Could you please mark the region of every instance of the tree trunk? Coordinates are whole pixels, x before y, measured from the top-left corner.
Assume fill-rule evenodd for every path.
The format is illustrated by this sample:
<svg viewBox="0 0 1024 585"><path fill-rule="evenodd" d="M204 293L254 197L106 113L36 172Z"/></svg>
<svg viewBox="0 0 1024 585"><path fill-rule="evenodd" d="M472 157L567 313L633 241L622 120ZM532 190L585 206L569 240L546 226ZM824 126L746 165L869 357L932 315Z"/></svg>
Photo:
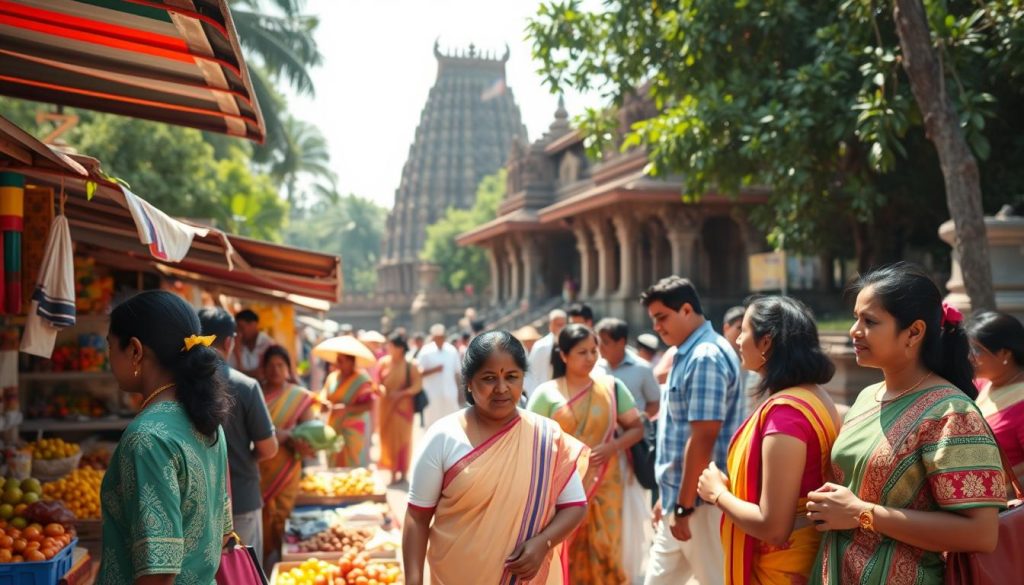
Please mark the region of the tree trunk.
<svg viewBox="0 0 1024 585"><path fill-rule="evenodd" d="M970 298L973 310L995 309L988 244L981 203L981 191L978 164L968 146L952 103L946 92L944 75L933 46L925 9L921 0L894 0L894 17L902 51L902 61L918 106L922 113L927 135L936 148L945 183L947 206L955 225L957 237L954 252L959 261L967 294Z"/></svg>

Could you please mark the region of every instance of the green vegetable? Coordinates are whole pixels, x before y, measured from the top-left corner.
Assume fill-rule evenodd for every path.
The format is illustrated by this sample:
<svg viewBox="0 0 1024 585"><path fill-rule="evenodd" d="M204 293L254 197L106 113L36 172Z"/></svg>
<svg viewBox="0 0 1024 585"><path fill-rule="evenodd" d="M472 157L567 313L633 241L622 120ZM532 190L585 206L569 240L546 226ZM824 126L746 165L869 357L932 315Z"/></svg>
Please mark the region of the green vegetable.
<svg viewBox="0 0 1024 585"><path fill-rule="evenodd" d="M344 442L343 436L337 434L335 430L320 420L313 420L298 424L292 432L292 438L303 441L316 451L326 451L330 453L334 453L340 450Z"/></svg>

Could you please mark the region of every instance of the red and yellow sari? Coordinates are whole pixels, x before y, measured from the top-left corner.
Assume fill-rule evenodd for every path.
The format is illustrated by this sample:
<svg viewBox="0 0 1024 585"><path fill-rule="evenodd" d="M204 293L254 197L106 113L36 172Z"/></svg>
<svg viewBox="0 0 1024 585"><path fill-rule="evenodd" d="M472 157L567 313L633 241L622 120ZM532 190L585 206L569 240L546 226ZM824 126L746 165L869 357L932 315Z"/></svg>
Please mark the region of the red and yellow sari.
<svg viewBox="0 0 1024 585"><path fill-rule="evenodd" d="M499 432L474 449L445 473L440 497L431 527L427 554L432 582L436 585L450 585L468 583L517 585L525 583L504 570L505 560L517 546L541 532L555 515L557 498L576 471L585 472L588 449L542 416L523 411ZM553 548L538 574L530 583L557 585L565 584L568 568L561 544Z"/></svg>
<svg viewBox="0 0 1024 585"><path fill-rule="evenodd" d="M412 383L411 364L404 360L398 364L391 363L386 371L381 371L381 380L401 380L403 385L393 388L389 385L385 385L385 391L381 396L378 403L380 444L381 448L379 468L405 474L409 468L414 419L414 402L412 396L394 397L394 393L407 389Z"/></svg>
<svg viewBox="0 0 1024 585"><path fill-rule="evenodd" d="M762 445L765 437L764 429L769 413L778 406L792 406L805 417L818 438L819 453L807 452L808 461L813 457L819 458L823 472L822 483L827 482L826 470L830 469L830 452L837 435L835 424L826 406L813 392L800 388L791 388L777 393L765 401L743 424L734 436L729 449L727 464L733 495L747 502L760 503L762 475ZM819 547L821 537L812 524L793 530L788 542L782 546L771 546L746 534L727 516L723 516L722 535L726 566L726 582L735 585L793 585L806 582ZM800 497L794 514L799 521L805 521L807 498Z"/></svg>
<svg viewBox="0 0 1024 585"><path fill-rule="evenodd" d="M365 467L369 465L369 432L371 415L369 411L357 414L342 413L332 413L328 423L344 438L344 445L335 457L335 467ZM340 372L334 371L327 376L321 398L333 404L342 404L349 405L362 404L373 400L374 396L373 384L370 378L365 372L357 371L344 380L340 380Z"/></svg>
<svg viewBox="0 0 1024 585"><path fill-rule="evenodd" d="M260 470L260 484L263 497L264 556L280 548L285 522L293 510L301 476L301 461L297 452L285 445L280 445L277 454L272 458L259 464ZM312 393L297 385L266 397L267 406L275 429L290 430L295 427L303 413L315 403L315 397Z"/></svg>
<svg viewBox="0 0 1024 585"><path fill-rule="evenodd" d="M569 549L570 583L587 585L595 583L623 583L627 581L622 563L621 528L623 508L623 482L617 454L600 467L589 469L582 479L588 500L587 518L571 538ZM558 389L568 402L553 412L552 417L565 432L572 435L591 448L613 440L617 425L616 386L594 379L592 385L570 397L565 379L559 378Z"/></svg>

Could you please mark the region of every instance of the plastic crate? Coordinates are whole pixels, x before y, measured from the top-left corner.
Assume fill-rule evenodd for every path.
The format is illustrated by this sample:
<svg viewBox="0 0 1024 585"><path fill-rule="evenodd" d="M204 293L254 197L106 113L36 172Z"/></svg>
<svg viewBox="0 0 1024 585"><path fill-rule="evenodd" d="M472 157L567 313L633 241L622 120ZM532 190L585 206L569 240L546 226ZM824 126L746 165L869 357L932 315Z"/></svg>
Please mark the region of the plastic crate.
<svg viewBox="0 0 1024 585"><path fill-rule="evenodd" d="M0 564L0 585L57 585L73 566L73 553L78 541L77 537L67 546L51 559L47 561Z"/></svg>

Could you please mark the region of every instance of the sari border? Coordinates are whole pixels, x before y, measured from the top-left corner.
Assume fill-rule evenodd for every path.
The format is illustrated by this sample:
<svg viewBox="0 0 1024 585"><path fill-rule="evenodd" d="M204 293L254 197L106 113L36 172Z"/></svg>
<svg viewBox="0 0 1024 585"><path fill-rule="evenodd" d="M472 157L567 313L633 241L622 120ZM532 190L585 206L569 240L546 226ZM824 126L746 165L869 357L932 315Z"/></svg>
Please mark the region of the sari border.
<svg viewBox="0 0 1024 585"><path fill-rule="evenodd" d="M443 476L442 489L448 486L455 477L471 463L480 456L498 440L504 436L516 426L522 419L522 415L519 414L492 436L458 460Z"/></svg>

